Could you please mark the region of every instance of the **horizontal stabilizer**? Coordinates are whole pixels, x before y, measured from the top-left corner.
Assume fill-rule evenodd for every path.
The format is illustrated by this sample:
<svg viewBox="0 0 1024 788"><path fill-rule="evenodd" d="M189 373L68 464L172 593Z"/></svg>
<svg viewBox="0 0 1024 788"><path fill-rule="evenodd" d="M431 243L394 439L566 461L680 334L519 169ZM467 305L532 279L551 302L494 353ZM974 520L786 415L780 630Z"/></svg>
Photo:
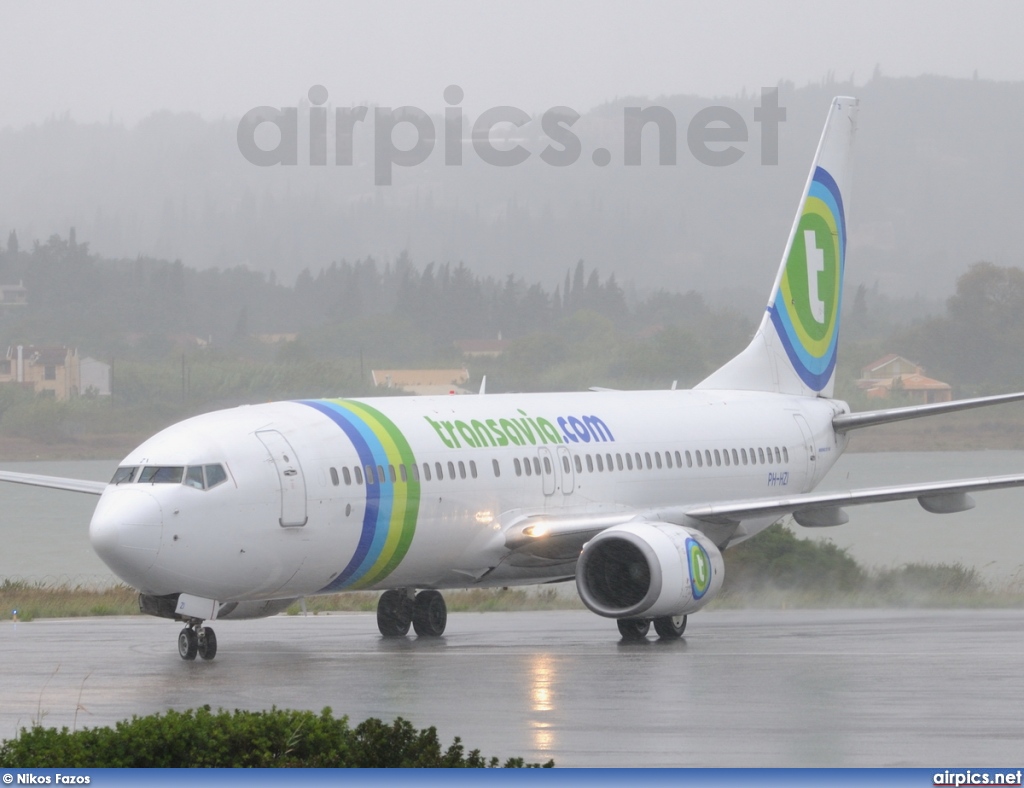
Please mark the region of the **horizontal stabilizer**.
<svg viewBox="0 0 1024 788"><path fill-rule="evenodd" d="M968 409L1024 400L1024 392L1013 393L945 402L838 415L832 420L833 427L838 434L854 429Z"/></svg>

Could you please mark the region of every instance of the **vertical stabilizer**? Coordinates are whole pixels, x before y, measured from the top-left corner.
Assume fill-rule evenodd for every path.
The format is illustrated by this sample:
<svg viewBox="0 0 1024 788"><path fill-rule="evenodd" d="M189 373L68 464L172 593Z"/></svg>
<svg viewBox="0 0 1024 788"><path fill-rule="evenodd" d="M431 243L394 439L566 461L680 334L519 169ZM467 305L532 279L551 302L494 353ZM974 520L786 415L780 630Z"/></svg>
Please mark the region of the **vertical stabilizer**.
<svg viewBox="0 0 1024 788"><path fill-rule="evenodd" d="M848 97L836 97L832 103L761 326L746 349L698 385L702 389L753 390L830 397L833 392L847 241L847 200L850 188L851 156L859 100Z"/></svg>

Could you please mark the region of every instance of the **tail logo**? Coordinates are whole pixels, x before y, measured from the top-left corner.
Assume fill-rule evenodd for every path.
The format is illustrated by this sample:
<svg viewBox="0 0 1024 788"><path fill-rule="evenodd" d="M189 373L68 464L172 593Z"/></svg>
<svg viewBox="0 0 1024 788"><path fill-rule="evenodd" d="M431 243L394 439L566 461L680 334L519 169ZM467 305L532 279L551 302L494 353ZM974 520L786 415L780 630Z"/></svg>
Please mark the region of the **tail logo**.
<svg viewBox="0 0 1024 788"><path fill-rule="evenodd" d="M818 166L815 171L788 257L777 295L769 311L773 322L791 363L803 382L816 391L824 390L835 368L846 241L845 218L841 194L835 181L827 171Z"/></svg>

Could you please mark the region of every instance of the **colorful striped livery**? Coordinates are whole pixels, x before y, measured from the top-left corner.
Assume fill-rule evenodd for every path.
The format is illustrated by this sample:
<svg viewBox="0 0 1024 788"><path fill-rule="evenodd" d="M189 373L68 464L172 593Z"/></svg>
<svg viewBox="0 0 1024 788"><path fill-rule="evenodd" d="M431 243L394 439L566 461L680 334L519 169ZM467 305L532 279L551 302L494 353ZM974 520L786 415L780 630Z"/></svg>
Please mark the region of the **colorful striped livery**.
<svg viewBox="0 0 1024 788"><path fill-rule="evenodd" d="M420 501L420 483L417 476L410 476L406 482L395 484L391 476L398 467L414 468L416 462L408 442L392 421L379 411L363 403L349 400L335 399L331 400L304 400L300 402L321 412L337 424L353 444L365 473L366 504L361 533L355 553L338 575L322 592L366 588L382 581L396 568L408 551L415 532Z"/></svg>
<svg viewBox="0 0 1024 788"><path fill-rule="evenodd" d="M846 222L842 197L837 182L819 165L814 172L792 242L776 296L769 308L770 317L794 370L808 387L819 392L826 388L833 374L836 362L846 243Z"/></svg>

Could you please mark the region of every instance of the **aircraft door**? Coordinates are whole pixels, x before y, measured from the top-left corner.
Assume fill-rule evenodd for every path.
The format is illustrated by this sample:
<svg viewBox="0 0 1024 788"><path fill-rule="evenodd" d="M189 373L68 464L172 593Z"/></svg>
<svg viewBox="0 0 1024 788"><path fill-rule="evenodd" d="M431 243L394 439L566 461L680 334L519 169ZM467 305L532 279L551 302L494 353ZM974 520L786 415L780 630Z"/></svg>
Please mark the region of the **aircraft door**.
<svg viewBox="0 0 1024 788"><path fill-rule="evenodd" d="M553 458L550 451L544 447L540 447L539 453L541 464L541 473L543 484L543 491L546 496L553 495L556 489L556 481L555 476L556 470Z"/></svg>
<svg viewBox="0 0 1024 788"><path fill-rule="evenodd" d="M807 483L804 489L810 489L815 483L817 479L817 454L812 433L808 423L803 415L799 414L794 414L794 418L799 428L803 441L803 452L806 458L806 465Z"/></svg>
<svg viewBox="0 0 1024 788"><path fill-rule="evenodd" d="M282 527L297 527L304 526L308 519L306 509L306 489L303 472L292 446L282 434L275 430L263 430L254 433L266 448L275 467L279 479L281 498L281 514L279 522Z"/></svg>
<svg viewBox="0 0 1024 788"><path fill-rule="evenodd" d="M572 458L567 448L563 446L559 446L556 450L557 460L560 465L560 474L562 482L562 493L565 495L571 494L574 489L574 471L572 462Z"/></svg>

